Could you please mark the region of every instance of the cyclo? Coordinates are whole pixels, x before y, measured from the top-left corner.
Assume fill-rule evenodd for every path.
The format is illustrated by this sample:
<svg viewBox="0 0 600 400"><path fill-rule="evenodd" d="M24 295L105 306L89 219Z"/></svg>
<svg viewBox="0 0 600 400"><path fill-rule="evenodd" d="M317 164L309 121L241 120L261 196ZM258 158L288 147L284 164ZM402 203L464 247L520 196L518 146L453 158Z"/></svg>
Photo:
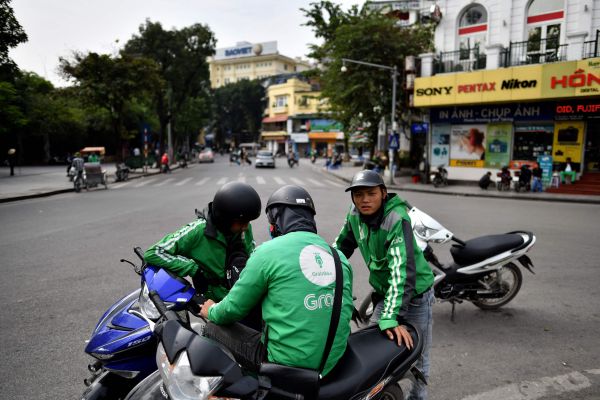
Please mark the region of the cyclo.
<svg viewBox="0 0 600 400"><path fill-rule="evenodd" d="M88 190L101 184L107 189L107 175L105 170L101 166L100 162L85 162L82 171L78 171L76 176L74 179L74 188L76 192L80 192L82 187ZM105 147L85 147L80 152L83 157L89 156L92 154L99 154L101 158L105 153Z"/></svg>

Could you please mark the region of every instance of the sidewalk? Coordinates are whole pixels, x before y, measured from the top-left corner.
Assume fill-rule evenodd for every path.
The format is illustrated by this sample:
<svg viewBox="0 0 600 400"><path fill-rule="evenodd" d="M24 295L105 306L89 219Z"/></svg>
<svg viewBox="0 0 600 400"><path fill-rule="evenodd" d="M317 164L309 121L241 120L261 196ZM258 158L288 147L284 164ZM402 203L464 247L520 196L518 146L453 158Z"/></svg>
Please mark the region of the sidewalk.
<svg viewBox="0 0 600 400"><path fill-rule="evenodd" d="M446 187L435 188L432 184L428 184L412 183L411 177L394 177L394 184L389 184L389 175L383 178L388 189L394 190L420 192L440 195L468 196L494 198L505 198L521 200L530 200L560 202L600 204L600 196L586 195L571 195L551 193L544 192L540 193L516 193L515 191L499 192L493 187L487 190L483 190L476 185L452 184ZM363 168L361 167L355 167L348 164L334 170L327 170L321 165L314 165L313 168L320 170L335 176L349 183L355 174Z"/></svg>
<svg viewBox="0 0 600 400"><path fill-rule="evenodd" d="M15 167L15 176L10 176L9 168L0 168L0 203L21 200L31 198L50 196L57 194L70 192L74 190L73 183L66 177L66 166L31 166ZM101 166L106 170L108 179L108 188L115 183L115 178L116 166L112 163ZM135 179L144 176L159 174L160 170L156 168L152 169L150 167L145 175L142 170L137 168L135 172L130 172L129 179ZM172 169L178 168L178 165L173 165Z"/></svg>

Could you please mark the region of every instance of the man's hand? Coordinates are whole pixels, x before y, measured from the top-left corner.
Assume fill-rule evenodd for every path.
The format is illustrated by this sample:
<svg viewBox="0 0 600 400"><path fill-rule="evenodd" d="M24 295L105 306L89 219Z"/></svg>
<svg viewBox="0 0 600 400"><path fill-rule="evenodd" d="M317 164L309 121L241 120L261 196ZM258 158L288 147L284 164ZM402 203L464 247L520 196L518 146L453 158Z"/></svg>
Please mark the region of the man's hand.
<svg viewBox="0 0 600 400"><path fill-rule="evenodd" d="M200 311L200 314L203 318L208 319L208 314L210 307L212 307L215 303L213 300L209 299L207 299L203 304Z"/></svg>
<svg viewBox="0 0 600 400"><path fill-rule="evenodd" d="M407 330L404 326L400 325L390 329L386 329L385 332L389 339L392 340L396 339L398 346L399 346L404 342L408 349L412 349L413 345L413 341L411 336Z"/></svg>

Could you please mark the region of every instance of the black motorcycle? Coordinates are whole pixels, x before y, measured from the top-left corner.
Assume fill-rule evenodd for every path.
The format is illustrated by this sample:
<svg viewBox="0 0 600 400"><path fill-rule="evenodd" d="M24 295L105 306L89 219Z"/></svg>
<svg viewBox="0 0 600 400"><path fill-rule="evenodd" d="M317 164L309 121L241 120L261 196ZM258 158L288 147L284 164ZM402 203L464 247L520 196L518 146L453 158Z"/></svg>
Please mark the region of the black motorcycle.
<svg viewBox="0 0 600 400"><path fill-rule="evenodd" d="M115 173L116 181L117 182L127 181L129 176L130 171L129 167L125 164L124 163L121 163L117 164L117 169Z"/></svg>

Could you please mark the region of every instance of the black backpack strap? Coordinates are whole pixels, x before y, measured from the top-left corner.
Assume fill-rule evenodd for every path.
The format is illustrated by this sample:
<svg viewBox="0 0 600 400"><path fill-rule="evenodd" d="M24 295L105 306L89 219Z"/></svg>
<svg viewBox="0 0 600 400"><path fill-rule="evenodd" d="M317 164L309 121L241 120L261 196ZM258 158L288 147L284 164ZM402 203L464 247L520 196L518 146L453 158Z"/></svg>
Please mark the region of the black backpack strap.
<svg viewBox="0 0 600 400"><path fill-rule="evenodd" d="M319 371L319 373L322 373L329 355L339 323L341 311L343 284L343 274L341 262L337 250L330 246L335 265L336 272L335 281L335 290L329 330Z"/></svg>

